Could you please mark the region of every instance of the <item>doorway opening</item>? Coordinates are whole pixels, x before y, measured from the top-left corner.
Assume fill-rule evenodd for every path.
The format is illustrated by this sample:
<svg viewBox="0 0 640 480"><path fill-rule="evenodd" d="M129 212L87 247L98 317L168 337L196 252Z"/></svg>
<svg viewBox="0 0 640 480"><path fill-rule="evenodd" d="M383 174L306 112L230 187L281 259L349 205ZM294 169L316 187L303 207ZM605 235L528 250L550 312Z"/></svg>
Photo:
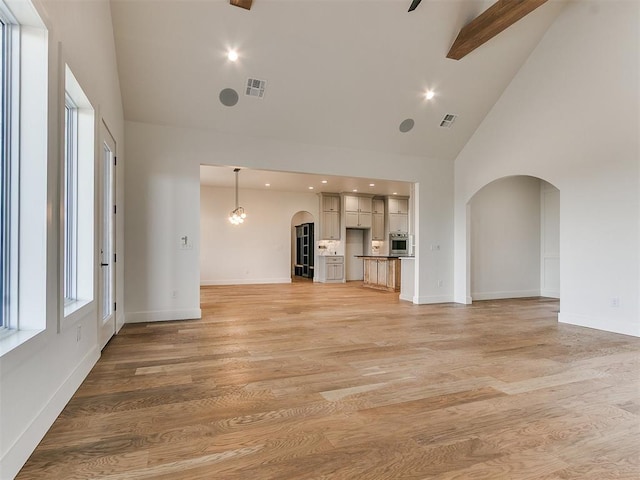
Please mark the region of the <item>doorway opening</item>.
<svg viewBox="0 0 640 480"><path fill-rule="evenodd" d="M358 256L367 255L371 255L371 229L360 229L346 228L345 256L345 281L364 281L364 267L362 258L358 258Z"/></svg>
<svg viewBox="0 0 640 480"><path fill-rule="evenodd" d="M298 280L305 279L313 280L315 269L315 227L313 215L306 211L300 211L293 215L291 222L292 241L291 244L291 267L292 279Z"/></svg>
<svg viewBox="0 0 640 480"><path fill-rule="evenodd" d="M560 298L560 252L559 245L560 191L549 183L536 177L524 176L510 176L493 181L478 191L468 203L469 227L468 235L469 259L468 276L471 300L487 300L544 296L552 298Z"/></svg>

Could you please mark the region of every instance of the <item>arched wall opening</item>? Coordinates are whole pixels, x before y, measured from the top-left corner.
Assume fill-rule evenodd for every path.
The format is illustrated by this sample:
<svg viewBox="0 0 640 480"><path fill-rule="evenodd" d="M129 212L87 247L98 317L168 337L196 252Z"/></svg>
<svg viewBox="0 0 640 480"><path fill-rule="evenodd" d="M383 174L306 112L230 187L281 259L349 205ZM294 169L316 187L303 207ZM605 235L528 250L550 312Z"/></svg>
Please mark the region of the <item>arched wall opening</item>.
<svg viewBox="0 0 640 480"><path fill-rule="evenodd" d="M556 187L537 177L517 175L497 179L480 188L467 202L467 294L469 301L542 296L560 298L560 241L559 232L560 192Z"/></svg>
<svg viewBox="0 0 640 480"><path fill-rule="evenodd" d="M290 268L292 278L303 278L314 279L315 266L315 220L313 215L307 211L298 211L292 216L290 224L291 235Z"/></svg>

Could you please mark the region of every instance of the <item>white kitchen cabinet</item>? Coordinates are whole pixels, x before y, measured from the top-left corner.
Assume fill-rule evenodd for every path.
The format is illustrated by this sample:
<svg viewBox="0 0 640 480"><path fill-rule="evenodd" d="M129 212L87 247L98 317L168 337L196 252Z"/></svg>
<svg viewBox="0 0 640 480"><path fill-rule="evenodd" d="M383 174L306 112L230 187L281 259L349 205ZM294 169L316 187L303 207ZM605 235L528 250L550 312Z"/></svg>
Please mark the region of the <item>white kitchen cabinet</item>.
<svg viewBox="0 0 640 480"><path fill-rule="evenodd" d="M400 198L388 197L388 210L389 214L403 214L408 215L408 198Z"/></svg>
<svg viewBox="0 0 640 480"><path fill-rule="evenodd" d="M318 272L318 281L325 283L340 283L344 281L344 256L336 255L319 257Z"/></svg>
<svg viewBox="0 0 640 480"><path fill-rule="evenodd" d="M371 228L372 224L372 215L370 212L366 213L356 212L350 212L348 210L345 214L345 224L346 228Z"/></svg>
<svg viewBox="0 0 640 480"><path fill-rule="evenodd" d="M390 233L407 233L409 225L408 218L408 198L404 197L387 197L387 209L388 229Z"/></svg>
<svg viewBox="0 0 640 480"><path fill-rule="evenodd" d="M384 203L384 199L378 198L374 198L372 202L372 213L375 214L384 214L385 212Z"/></svg>
<svg viewBox="0 0 640 480"><path fill-rule="evenodd" d="M331 211L340 212L340 197L337 195L332 195L322 194L322 211Z"/></svg>
<svg viewBox="0 0 640 480"><path fill-rule="evenodd" d="M368 213L372 213L372 197L368 197L351 195L344 195L345 207L345 211L359 212Z"/></svg>
<svg viewBox="0 0 640 480"><path fill-rule="evenodd" d="M340 219L339 212L327 211L329 212L322 212L321 233L321 239L328 240L335 240L340 239Z"/></svg>
<svg viewBox="0 0 640 480"><path fill-rule="evenodd" d="M340 196L336 194L330 194L320 193L320 205L322 209L320 223L320 233L319 238L322 240L340 240Z"/></svg>
<svg viewBox="0 0 640 480"><path fill-rule="evenodd" d="M388 218L389 222L389 229L390 233L394 233L398 232L403 233L408 233L408 214L389 214Z"/></svg>
<svg viewBox="0 0 640 480"><path fill-rule="evenodd" d="M372 224L372 197L346 195L344 196L345 208L345 224L346 228L371 228Z"/></svg>
<svg viewBox="0 0 640 480"><path fill-rule="evenodd" d="M385 241L384 222L384 213L372 213L372 240L380 240Z"/></svg>

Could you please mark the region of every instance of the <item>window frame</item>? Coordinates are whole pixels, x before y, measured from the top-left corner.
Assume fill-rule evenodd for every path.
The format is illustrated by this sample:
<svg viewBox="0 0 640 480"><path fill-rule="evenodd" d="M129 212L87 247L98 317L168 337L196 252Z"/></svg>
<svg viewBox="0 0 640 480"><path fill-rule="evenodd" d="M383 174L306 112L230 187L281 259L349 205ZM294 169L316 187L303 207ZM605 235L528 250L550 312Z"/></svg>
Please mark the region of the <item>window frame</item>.
<svg viewBox="0 0 640 480"><path fill-rule="evenodd" d="M65 94L65 122L63 176L64 180L63 191L64 231L63 248L63 296L65 306L78 300L78 167L78 107L67 91Z"/></svg>
<svg viewBox="0 0 640 480"><path fill-rule="evenodd" d="M63 62L61 66L65 73L59 101L61 121L64 127L60 134L60 166L61 170L60 187L60 242L59 255L60 269L59 278L60 311L58 331L62 331L73 325L86 315L88 311L95 308L95 266L96 262L95 247L95 158L96 152L95 111L82 88L68 65Z"/></svg>
<svg viewBox="0 0 640 480"><path fill-rule="evenodd" d="M0 35L0 60L1 64L0 81L0 180L2 184L2 205L0 209L0 234L2 238L0 245L1 266L0 271L0 293L2 300L0 316L0 337L18 329L18 306L19 208L20 197L19 172L19 117L18 113L20 57L19 40L19 23L0 1L0 21L2 25Z"/></svg>

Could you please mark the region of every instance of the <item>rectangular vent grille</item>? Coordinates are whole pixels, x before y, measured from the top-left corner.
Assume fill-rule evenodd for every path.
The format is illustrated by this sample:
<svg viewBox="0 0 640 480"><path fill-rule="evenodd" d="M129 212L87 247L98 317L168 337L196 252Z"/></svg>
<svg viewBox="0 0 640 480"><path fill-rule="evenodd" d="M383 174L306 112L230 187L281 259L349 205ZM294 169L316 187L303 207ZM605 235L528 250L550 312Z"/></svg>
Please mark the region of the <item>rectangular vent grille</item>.
<svg viewBox="0 0 640 480"><path fill-rule="evenodd" d="M443 119L440 123L440 127L447 128L451 128L453 124L457 118L457 115L453 114L446 114Z"/></svg>
<svg viewBox="0 0 640 480"><path fill-rule="evenodd" d="M245 94L247 96L251 96L261 98L265 97L264 96L266 85L266 81L262 80L249 78L246 85Z"/></svg>

